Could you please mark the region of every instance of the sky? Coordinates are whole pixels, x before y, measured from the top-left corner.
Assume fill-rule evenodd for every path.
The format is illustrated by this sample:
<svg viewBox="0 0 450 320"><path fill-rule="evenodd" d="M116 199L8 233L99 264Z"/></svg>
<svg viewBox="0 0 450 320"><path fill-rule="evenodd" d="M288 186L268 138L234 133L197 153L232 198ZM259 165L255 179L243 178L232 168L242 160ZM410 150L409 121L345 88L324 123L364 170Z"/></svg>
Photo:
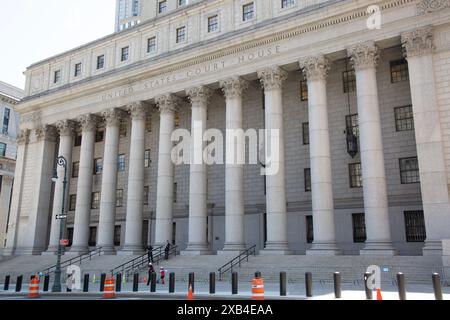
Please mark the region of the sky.
<svg viewBox="0 0 450 320"><path fill-rule="evenodd" d="M25 85L25 77L23 73L27 67L34 63L70 49L110 34L114 32L115 14L115 0L0 0L0 80L23 89Z"/></svg>

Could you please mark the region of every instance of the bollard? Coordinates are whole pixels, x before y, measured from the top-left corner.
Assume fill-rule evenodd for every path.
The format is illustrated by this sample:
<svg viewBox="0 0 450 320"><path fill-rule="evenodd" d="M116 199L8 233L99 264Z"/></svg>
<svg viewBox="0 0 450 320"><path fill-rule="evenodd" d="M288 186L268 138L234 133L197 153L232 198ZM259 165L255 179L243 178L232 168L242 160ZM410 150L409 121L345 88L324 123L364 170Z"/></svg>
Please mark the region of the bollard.
<svg viewBox="0 0 450 320"><path fill-rule="evenodd" d="M215 294L216 292L216 274L213 272L211 272L210 275L209 292L211 294Z"/></svg>
<svg viewBox="0 0 450 320"><path fill-rule="evenodd" d="M139 286L139 274L137 273L135 273L133 279L133 292L138 292Z"/></svg>
<svg viewBox="0 0 450 320"><path fill-rule="evenodd" d="M368 288L368 280L371 275L371 273L365 273L364 276L364 282L366 297L367 300L372 300L373 298L372 294L372 290Z"/></svg>
<svg viewBox="0 0 450 320"><path fill-rule="evenodd" d="M116 292L121 292L122 277L122 273L121 275L120 273L116 275Z"/></svg>
<svg viewBox="0 0 450 320"><path fill-rule="evenodd" d="M238 294L238 274L237 272L233 272L232 275L232 294L234 295Z"/></svg>
<svg viewBox="0 0 450 320"><path fill-rule="evenodd" d="M71 287L70 289L68 285L66 288L66 292L72 292ZM70 275L67 275L68 280L70 277Z"/></svg>
<svg viewBox="0 0 450 320"><path fill-rule="evenodd" d="M193 273L189 273L189 278L188 289L190 285L191 287L192 285L192 292L196 292L193 290L195 290L194 288L195 282L195 274Z"/></svg>
<svg viewBox="0 0 450 320"><path fill-rule="evenodd" d="M441 287L440 276L438 273L433 273L432 276L433 287L435 296L435 300L443 300L442 289Z"/></svg>
<svg viewBox="0 0 450 320"><path fill-rule="evenodd" d="M399 272L397 275L398 290L399 296L399 300L406 300L406 295L405 282L405 278L403 273Z"/></svg>
<svg viewBox="0 0 450 320"><path fill-rule="evenodd" d="M50 275L49 277L49 275L45 275L44 280L43 290L44 292L48 292L49 288Z"/></svg>
<svg viewBox="0 0 450 320"><path fill-rule="evenodd" d="M22 276L18 276L16 282L16 286L15 290L16 292L20 292L22 288L22 286L23 276L21 275Z"/></svg>
<svg viewBox="0 0 450 320"><path fill-rule="evenodd" d="M10 279L10 275L7 275L5 278L4 287L4 291L8 291L9 289Z"/></svg>
<svg viewBox="0 0 450 320"><path fill-rule="evenodd" d="M106 278L106 274L104 273L101 274L100 287L100 292L103 292L104 290L104 286Z"/></svg>
<svg viewBox="0 0 450 320"><path fill-rule="evenodd" d="M175 291L175 272L174 274L173 272L169 274L169 293L174 293Z"/></svg>
<svg viewBox="0 0 450 320"><path fill-rule="evenodd" d="M312 273L310 272L306 272L305 275L305 280L306 296L309 297L313 297L312 288Z"/></svg>
<svg viewBox="0 0 450 320"><path fill-rule="evenodd" d="M83 292L87 293L85 292L89 292L89 276L90 278L89 274L85 274L84 276L83 291Z"/></svg>
<svg viewBox="0 0 450 320"><path fill-rule="evenodd" d="M154 271L151 275L151 283L150 292L155 293L156 291L156 280L157 276L155 272Z"/></svg>
<svg viewBox="0 0 450 320"><path fill-rule="evenodd" d="M286 272L280 272L280 296L285 296L287 295L286 282Z"/></svg>
<svg viewBox="0 0 450 320"><path fill-rule="evenodd" d="M334 275L334 287L335 297L336 299L340 299L341 297L341 275L339 272L335 272Z"/></svg>

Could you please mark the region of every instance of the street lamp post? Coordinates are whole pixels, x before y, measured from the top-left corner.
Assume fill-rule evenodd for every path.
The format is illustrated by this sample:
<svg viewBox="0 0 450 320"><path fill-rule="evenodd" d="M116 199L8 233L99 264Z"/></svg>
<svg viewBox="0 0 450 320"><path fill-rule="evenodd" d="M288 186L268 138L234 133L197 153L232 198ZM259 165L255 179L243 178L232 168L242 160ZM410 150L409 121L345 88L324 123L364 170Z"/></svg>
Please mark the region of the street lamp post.
<svg viewBox="0 0 450 320"><path fill-rule="evenodd" d="M61 283L61 257L63 248L61 242L64 236L66 216L65 211L65 205L66 189L68 181L67 180L67 160L63 156L59 156L57 160L57 166L62 166L64 169L63 192L62 199L61 215L55 218L60 220L60 229L59 240L57 255L57 261L55 269L55 276L53 285L52 292L62 292ZM58 179L56 169L54 179Z"/></svg>

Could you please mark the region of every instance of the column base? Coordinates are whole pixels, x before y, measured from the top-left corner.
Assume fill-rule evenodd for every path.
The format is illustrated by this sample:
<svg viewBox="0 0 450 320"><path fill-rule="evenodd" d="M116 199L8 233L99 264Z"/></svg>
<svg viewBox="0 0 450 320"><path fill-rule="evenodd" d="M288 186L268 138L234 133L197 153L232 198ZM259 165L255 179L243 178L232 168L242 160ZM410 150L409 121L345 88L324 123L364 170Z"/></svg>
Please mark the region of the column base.
<svg viewBox="0 0 450 320"><path fill-rule="evenodd" d="M180 255L185 256L191 256L208 255L212 255L212 251L207 244L200 243L200 244L195 243L190 243L184 251L181 251Z"/></svg>
<svg viewBox="0 0 450 320"><path fill-rule="evenodd" d="M330 256L341 255L342 251L337 247L336 243L315 243L313 242L312 246L310 249L306 250L306 255L313 256Z"/></svg>
<svg viewBox="0 0 450 320"><path fill-rule="evenodd" d="M14 256L15 254L15 249L13 248L4 248L2 252L2 256Z"/></svg>
<svg viewBox="0 0 450 320"><path fill-rule="evenodd" d="M424 246L422 250L423 254L423 256L442 256L443 254L443 250L442 241L440 240L426 240Z"/></svg>
<svg viewBox="0 0 450 320"><path fill-rule="evenodd" d="M396 249L393 246L391 242L366 242L364 249L360 250L360 255L385 256L395 256L397 253Z"/></svg>
<svg viewBox="0 0 450 320"><path fill-rule="evenodd" d="M69 249L71 250L66 251L66 253L71 255L75 255L80 256L78 255L83 255L89 252L89 247L85 246L73 246Z"/></svg>
<svg viewBox="0 0 450 320"><path fill-rule="evenodd" d="M144 254L144 250L142 246L136 245L125 245L122 249L122 250L117 252L117 254L122 255L142 255Z"/></svg>
<svg viewBox="0 0 450 320"><path fill-rule="evenodd" d="M224 248L216 253L219 255L230 255L234 254L239 255L241 252L246 250L247 248L245 244L243 243L225 243Z"/></svg>
<svg viewBox="0 0 450 320"><path fill-rule="evenodd" d="M287 242L267 242L265 248L259 251L260 256L261 255L288 255L292 254L292 251L290 250Z"/></svg>
<svg viewBox="0 0 450 320"><path fill-rule="evenodd" d="M114 246L107 246L99 245L98 248L102 247L101 248L103 249L101 249L104 255L116 255L116 251Z"/></svg>

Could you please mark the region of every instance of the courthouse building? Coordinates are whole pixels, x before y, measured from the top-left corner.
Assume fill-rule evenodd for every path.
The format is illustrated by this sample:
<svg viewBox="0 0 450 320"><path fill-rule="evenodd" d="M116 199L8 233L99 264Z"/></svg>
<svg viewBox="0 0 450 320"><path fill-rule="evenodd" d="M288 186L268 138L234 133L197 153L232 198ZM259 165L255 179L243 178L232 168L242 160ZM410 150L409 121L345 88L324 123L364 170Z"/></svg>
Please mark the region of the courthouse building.
<svg viewBox="0 0 450 320"><path fill-rule="evenodd" d="M118 32L32 65L26 71L26 98L16 107L21 118L15 176L5 254L38 254L57 251L60 221L54 218L62 211L63 196L67 213L66 230L73 254L99 247L108 253L139 253L147 243L162 244L168 241L179 245L183 254L195 255L238 251L256 244L259 254L338 255L442 255L443 240L450 239L450 1L384 0L374 3L370 1L234 0L168 1L141 1L139 22ZM280 133L279 170L275 175L260 175L264 163L239 165L174 164L171 159L173 129L190 129L194 121L201 121L203 128L230 129L278 129ZM55 164L59 155L68 161L68 189L63 195L64 168ZM51 181L57 166L58 179Z"/></svg>

